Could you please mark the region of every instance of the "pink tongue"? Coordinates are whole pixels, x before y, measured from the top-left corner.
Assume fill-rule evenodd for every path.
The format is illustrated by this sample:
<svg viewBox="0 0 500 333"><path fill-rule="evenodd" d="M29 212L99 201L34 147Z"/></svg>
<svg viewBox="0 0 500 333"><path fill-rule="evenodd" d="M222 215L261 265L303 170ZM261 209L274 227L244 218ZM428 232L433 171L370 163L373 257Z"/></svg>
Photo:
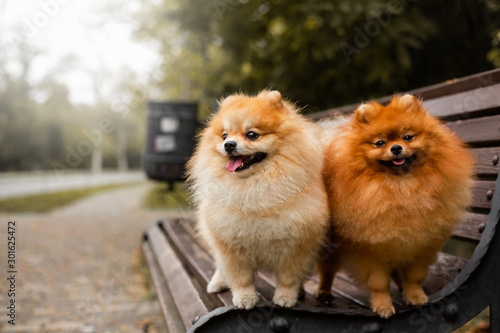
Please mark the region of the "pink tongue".
<svg viewBox="0 0 500 333"><path fill-rule="evenodd" d="M406 159L402 159L398 160L393 160L392 162L396 165L400 165L404 164L405 160Z"/></svg>
<svg viewBox="0 0 500 333"><path fill-rule="evenodd" d="M228 163L226 167L227 170L231 172L234 172L238 167L242 165L244 157L245 156L240 156L238 157L233 157Z"/></svg>

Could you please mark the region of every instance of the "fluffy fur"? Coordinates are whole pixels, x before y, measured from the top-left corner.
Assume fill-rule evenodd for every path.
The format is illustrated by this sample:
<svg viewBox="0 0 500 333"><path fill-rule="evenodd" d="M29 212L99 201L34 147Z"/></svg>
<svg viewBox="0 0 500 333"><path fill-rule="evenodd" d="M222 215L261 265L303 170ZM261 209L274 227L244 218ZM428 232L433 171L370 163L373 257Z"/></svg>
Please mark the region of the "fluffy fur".
<svg viewBox="0 0 500 333"><path fill-rule="evenodd" d="M471 189L473 177L473 158L464 145L451 131L425 110L420 100L408 95L394 97L390 104L385 107L375 102L362 105L357 109L352 119L331 142L325 153L325 163L324 178L328 193L335 240L341 245L328 260L319 263L320 282L317 292L318 296L330 292L333 278L338 268L343 267L371 291L371 307L380 316L386 318L395 313L389 290L391 276L402 286L404 299L408 304L419 305L427 303L428 299L421 286L428 272L428 266L436 261L436 255L464 213L471 200Z"/></svg>
<svg viewBox="0 0 500 333"><path fill-rule="evenodd" d="M300 286L312 268L327 231L329 218L327 198L321 175L323 160L323 148L317 135L317 126L300 115L292 104L282 100L280 93L276 91L263 91L258 96L232 95L220 102L220 109L200 135L198 147L188 164L189 179L198 209L198 228L201 236L212 251L216 264L216 271L207 287L207 292L214 293L230 288L232 292L234 305L242 309L252 309L258 300L253 280L256 270L263 269L278 273L278 282L273 301L278 306L289 307L295 306ZM245 169L236 168L243 158L246 162L252 154L265 158Z"/></svg>

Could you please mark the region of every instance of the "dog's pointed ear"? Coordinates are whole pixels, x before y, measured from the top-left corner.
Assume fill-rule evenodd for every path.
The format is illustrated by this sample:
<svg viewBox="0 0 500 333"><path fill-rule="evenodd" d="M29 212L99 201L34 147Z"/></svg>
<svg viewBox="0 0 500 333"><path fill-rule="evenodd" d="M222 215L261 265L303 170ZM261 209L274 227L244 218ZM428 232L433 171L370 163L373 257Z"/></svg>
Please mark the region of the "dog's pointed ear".
<svg viewBox="0 0 500 333"><path fill-rule="evenodd" d="M280 92L276 90L272 90L274 91L270 91L267 95L273 102L277 103L281 103L282 101L282 97Z"/></svg>
<svg viewBox="0 0 500 333"><path fill-rule="evenodd" d="M409 94L402 95L404 96L399 97L399 104L403 107L407 109L409 109L416 101L416 100L414 96Z"/></svg>
<svg viewBox="0 0 500 333"><path fill-rule="evenodd" d="M227 96L218 101L219 106L223 105L221 104L225 104L232 103L230 102L235 100L240 96L237 94L233 94L228 96Z"/></svg>
<svg viewBox="0 0 500 333"><path fill-rule="evenodd" d="M276 90L268 91L270 90L264 90L259 93L258 97L261 97L266 99L272 104L279 107L283 106L283 104L282 97L280 92Z"/></svg>
<svg viewBox="0 0 500 333"><path fill-rule="evenodd" d="M390 104L391 106L396 107L402 110L407 111L421 111L426 112L426 111L423 107L422 101L421 99L409 94L406 94L401 96L395 95L392 100Z"/></svg>
<svg viewBox="0 0 500 333"><path fill-rule="evenodd" d="M370 122L371 120L375 115L378 109L378 103L374 102L366 104L362 104L357 108L355 112L354 119L360 124L366 124Z"/></svg>

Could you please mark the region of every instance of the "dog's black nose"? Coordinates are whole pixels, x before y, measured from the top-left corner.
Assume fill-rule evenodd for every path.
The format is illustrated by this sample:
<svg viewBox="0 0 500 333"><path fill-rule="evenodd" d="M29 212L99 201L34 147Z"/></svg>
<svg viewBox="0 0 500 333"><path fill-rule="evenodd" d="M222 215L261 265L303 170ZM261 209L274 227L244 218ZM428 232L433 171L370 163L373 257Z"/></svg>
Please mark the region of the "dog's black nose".
<svg viewBox="0 0 500 333"><path fill-rule="evenodd" d="M236 149L237 143L234 141L228 141L224 143L224 148L227 153L231 153Z"/></svg>
<svg viewBox="0 0 500 333"><path fill-rule="evenodd" d="M390 149L393 154L396 155L400 154L402 152L403 148L401 145L395 145L390 148Z"/></svg>

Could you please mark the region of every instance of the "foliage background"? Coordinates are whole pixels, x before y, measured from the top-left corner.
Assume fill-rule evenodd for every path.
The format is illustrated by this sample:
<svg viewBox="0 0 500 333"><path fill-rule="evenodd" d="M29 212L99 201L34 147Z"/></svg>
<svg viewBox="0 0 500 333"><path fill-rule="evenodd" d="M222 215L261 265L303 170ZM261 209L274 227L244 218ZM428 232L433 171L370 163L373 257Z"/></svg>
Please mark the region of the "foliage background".
<svg viewBox="0 0 500 333"><path fill-rule="evenodd" d="M25 40L0 47L0 171L71 169L140 168L145 136L145 105L148 100L187 100L200 102L200 120L214 111L217 99L235 92L256 93L264 88L278 89L308 113L404 91L487 70L500 66L500 0L466 0L446 1L424 0L333 0L139 0L121 1L105 1L105 10L99 13L103 19L118 20L134 26L135 38L156 47L161 56L161 64L155 72L135 74L125 72L119 78L104 72L93 74L98 102L91 104L78 104L71 101L67 85L57 74L78 65L76 60L69 57L36 83L29 79L33 64L42 51L34 48ZM76 162L71 164L71 150L76 151L103 119L110 121L115 129L109 133L103 133L100 145L94 145Z"/></svg>
<svg viewBox="0 0 500 333"><path fill-rule="evenodd" d="M344 0L329 1L317 0L298 1L288 0L218 0L214 1L194 0L148 2L133 16L138 23L137 37L146 40L154 40L160 44L163 57L163 82L168 82L165 94L173 97L182 95L204 101L206 108L210 107L215 99L223 95L239 91L254 93L266 87L278 89L311 112L403 91L491 69L500 63L498 1L463 0L449 1L414 0L371 1L367 0L354 1ZM346 46L352 54L345 57Z"/></svg>

